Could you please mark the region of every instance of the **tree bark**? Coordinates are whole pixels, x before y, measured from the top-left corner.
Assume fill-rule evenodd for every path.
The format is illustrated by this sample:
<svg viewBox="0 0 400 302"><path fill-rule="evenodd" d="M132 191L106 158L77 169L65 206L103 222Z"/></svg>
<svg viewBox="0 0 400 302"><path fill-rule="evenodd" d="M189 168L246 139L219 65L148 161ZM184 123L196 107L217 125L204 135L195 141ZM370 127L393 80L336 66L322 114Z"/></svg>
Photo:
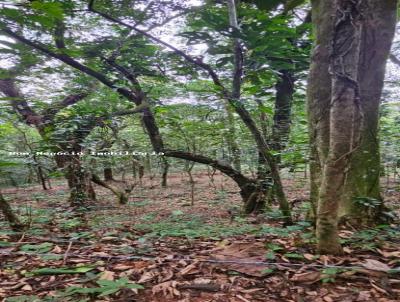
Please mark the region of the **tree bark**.
<svg viewBox="0 0 400 302"><path fill-rule="evenodd" d="M113 176L113 172L111 167L105 167L103 170L104 177L105 181L110 181L114 180Z"/></svg>
<svg viewBox="0 0 400 302"><path fill-rule="evenodd" d="M380 160L378 131L379 109L386 63L395 30L397 0L384 1L374 0L364 1L361 40L358 70L358 77L360 96L360 101L363 118L361 133L361 139L357 148L352 154L346 178L343 196L339 204L339 216L356 224L372 223L379 217L383 206L364 206L358 200L373 200L382 202L379 180L380 176ZM315 210L321 184L322 168L326 159L329 146L329 123L331 91L329 68L329 50L333 23L330 17L334 15L333 8L333 1L314 0L312 14L316 40L311 65L308 86L308 100L309 130L311 147L310 158L310 178L311 190L310 199L314 210L312 214L315 218Z"/></svg>
<svg viewBox="0 0 400 302"><path fill-rule="evenodd" d="M236 140L236 136L235 121L233 111L229 103L225 103L225 108L227 120L225 124L226 124L227 135L226 137L229 149L231 156L231 161L233 165L233 166L237 171L241 171L241 158L240 149L238 145Z"/></svg>
<svg viewBox="0 0 400 302"><path fill-rule="evenodd" d="M397 0L368 0L363 15L359 69L360 98L364 121L361 131L361 143L350 159L350 166L345 187L346 197L340 205L339 216L344 217L354 224L374 223L381 217L383 206L383 200L380 193L380 153L378 132L379 118L379 111L384 80L386 62L388 58L395 30L397 13ZM360 198L365 201L373 200L381 202L381 206L364 206L359 202Z"/></svg>
<svg viewBox="0 0 400 302"><path fill-rule="evenodd" d="M329 68L332 79L332 85L330 109L330 122L329 151L323 168L321 185L318 202L316 231L318 251L323 254L338 254L342 252L338 234L338 211L340 203L345 194L344 190L349 166L349 159L359 143L360 129L362 122L361 118L360 97L358 77L358 67L361 39L361 30L362 8L357 3L344 0L337 0L334 4L335 14L331 50L331 58Z"/></svg>
<svg viewBox="0 0 400 302"><path fill-rule="evenodd" d="M0 193L0 209L2 212L5 218L9 223L10 226L13 231L21 231L25 228L24 224L20 222L19 218L16 216L11 207L9 203L6 201L1 192Z"/></svg>
<svg viewBox="0 0 400 302"><path fill-rule="evenodd" d="M125 185L124 181L123 183L122 181L119 185L114 185L112 184L113 180L109 182L103 181L97 175L93 174L91 174L91 181L98 185L103 187L109 190L114 194L116 195L119 204L127 204L129 200L129 194L132 190L133 189L133 185L130 187L120 188L119 186L121 185Z"/></svg>
<svg viewBox="0 0 400 302"><path fill-rule="evenodd" d="M312 0L312 19L314 35L315 36L314 49L311 56L311 62L307 88L307 106L310 146L310 190L311 214L312 218L316 218L316 211L322 176L322 171L329 149L329 129L331 90L331 77L329 71L330 55L329 51L332 39L333 27L333 18L334 14L333 5L334 1L316 0Z"/></svg>
<svg viewBox="0 0 400 302"><path fill-rule="evenodd" d="M77 207L84 206L90 201L96 200L95 192L91 183L91 175L85 169L82 165L81 159L77 156L71 156L70 160L67 164L65 168L65 172L68 183L70 190L70 194L69 201L72 207Z"/></svg>
<svg viewBox="0 0 400 302"><path fill-rule="evenodd" d="M283 151L287 144L289 138L291 118L291 113L292 103L294 91L294 78L291 72L286 70L282 70L281 73L280 78L275 86L276 92L275 103L274 118L274 122L272 132L271 145L271 149L279 153ZM279 163L280 157L278 154L277 158Z"/></svg>
<svg viewBox="0 0 400 302"><path fill-rule="evenodd" d="M162 159L162 178L161 187L165 188L167 187L168 177L168 173L170 164L169 164L168 160L164 157Z"/></svg>

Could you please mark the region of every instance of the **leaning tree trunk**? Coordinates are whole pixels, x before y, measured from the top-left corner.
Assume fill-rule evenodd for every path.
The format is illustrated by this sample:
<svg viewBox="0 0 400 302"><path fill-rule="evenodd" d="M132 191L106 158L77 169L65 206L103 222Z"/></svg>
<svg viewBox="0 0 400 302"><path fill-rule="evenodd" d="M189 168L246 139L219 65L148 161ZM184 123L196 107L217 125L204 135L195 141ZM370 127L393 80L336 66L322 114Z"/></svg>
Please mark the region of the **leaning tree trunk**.
<svg viewBox="0 0 400 302"><path fill-rule="evenodd" d="M10 226L13 231L20 231L24 229L24 224L20 222L19 218L16 215L13 211L9 203L6 201L1 192L0 193L0 209L3 214L5 218L9 223Z"/></svg>
<svg viewBox="0 0 400 302"><path fill-rule="evenodd" d="M124 188L125 182L121 181L122 182L112 181L107 182L100 179L101 178L94 174L91 174L91 181L98 185L103 187L111 191L117 198L119 204L127 204L129 200L129 195L133 188L133 184L129 189L126 185Z"/></svg>
<svg viewBox="0 0 400 302"><path fill-rule="evenodd" d="M361 141L359 146L352 156L345 186L346 199L340 204L339 215L351 219L353 224L374 223L381 215L382 206L373 205L372 201L379 201L382 205L383 201L380 194L380 153L378 133L379 115L379 110L384 79L386 62L389 54L395 30L397 10L397 0L368 0L366 8L363 12L363 22L359 71L360 96L364 122L361 132ZM359 200L371 204L365 207Z"/></svg>
<svg viewBox="0 0 400 302"><path fill-rule="evenodd" d="M342 252L338 234L338 212L339 206L345 195L345 185L349 163L349 159L359 143L359 137L362 120L361 115L358 74L358 65L360 49L362 8L355 3L344 0L339 0L334 3L335 14L331 50L330 70L332 79L332 85L330 109L330 140L328 156L324 164L318 202L316 231L318 252L325 254L338 254Z"/></svg>

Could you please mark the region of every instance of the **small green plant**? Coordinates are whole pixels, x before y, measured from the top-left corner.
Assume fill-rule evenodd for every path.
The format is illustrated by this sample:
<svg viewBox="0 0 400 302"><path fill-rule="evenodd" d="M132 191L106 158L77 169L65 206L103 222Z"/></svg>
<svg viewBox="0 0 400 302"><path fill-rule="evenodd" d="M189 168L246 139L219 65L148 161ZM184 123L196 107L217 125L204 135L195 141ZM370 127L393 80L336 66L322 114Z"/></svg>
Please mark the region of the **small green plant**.
<svg viewBox="0 0 400 302"><path fill-rule="evenodd" d="M322 276L321 281L324 283L333 283L336 281L335 278L340 271L341 270L335 267L329 267L322 270Z"/></svg>
<svg viewBox="0 0 400 302"><path fill-rule="evenodd" d="M357 204L361 205L367 208L375 208L381 205L382 203L382 201L374 198L368 197L358 197L354 198L354 200Z"/></svg>
<svg viewBox="0 0 400 302"><path fill-rule="evenodd" d="M53 247L54 246L53 243L45 242L44 243L38 244L27 244L23 245L20 247L20 251L28 252L41 253L45 253L50 251Z"/></svg>
<svg viewBox="0 0 400 302"><path fill-rule="evenodd" d="M144 287L138 284L133 283L127 278L121 278L117 280L100 280L96 281L97 287L80 287L72 286L67 288L61 295L65 297L69 296L78 295L95 295L98 297L102 297L107 296L118 293L121 289L143 289Z"/></svg>

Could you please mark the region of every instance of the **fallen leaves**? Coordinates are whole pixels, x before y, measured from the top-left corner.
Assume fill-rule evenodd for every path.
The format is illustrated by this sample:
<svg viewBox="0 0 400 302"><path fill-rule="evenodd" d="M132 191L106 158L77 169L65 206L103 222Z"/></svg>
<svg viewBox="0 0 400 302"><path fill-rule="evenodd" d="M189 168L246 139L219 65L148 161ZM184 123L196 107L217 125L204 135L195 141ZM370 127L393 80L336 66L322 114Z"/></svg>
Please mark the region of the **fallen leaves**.
<svg viewBox="0 0 400 302"><path fill-rule="evenodd" d="M300 273L294 274L290 280L294 282L298 282L307 284L311 284L316 282L320 280L321 278L321 272L317 271L313 271L313 272Z"/></svg>
<svg viewBox="0 0 400 302"><path fill-rule="evenodd" d="M362 266L367 269L370 270L382 272L387 272L391 270L391 269L388 265L377 260L371 259L367 259L363 264L362 262Z"/></svg>

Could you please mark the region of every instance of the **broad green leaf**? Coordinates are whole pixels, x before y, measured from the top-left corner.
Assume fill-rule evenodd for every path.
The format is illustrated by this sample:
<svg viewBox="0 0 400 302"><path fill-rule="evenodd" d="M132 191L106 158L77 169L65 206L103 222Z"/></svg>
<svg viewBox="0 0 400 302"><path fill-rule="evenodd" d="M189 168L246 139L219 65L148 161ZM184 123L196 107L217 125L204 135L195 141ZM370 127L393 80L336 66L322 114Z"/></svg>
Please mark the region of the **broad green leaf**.
<svg viewBox="0 0 400 302"><path fill-rule="evenodd" d="M36 275L52 275L71 274L80 274L85 273L94 269L95 269L95 267L87 266L79 266L81 267L67 268L43 268L34 270L30 272L31 274Z"/></svg>

